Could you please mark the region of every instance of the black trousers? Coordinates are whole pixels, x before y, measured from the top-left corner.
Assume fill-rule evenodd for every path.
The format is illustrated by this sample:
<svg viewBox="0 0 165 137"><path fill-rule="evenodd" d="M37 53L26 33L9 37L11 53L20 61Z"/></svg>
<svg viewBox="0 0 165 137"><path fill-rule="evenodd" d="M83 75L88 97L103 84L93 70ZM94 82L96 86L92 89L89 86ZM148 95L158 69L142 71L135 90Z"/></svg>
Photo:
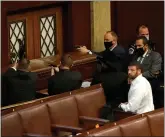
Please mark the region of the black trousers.
<svg viewBox="0 0 165 137"><path fill-rule="evenodd" d="M164 107L164 87L161 87L161 85L164 85L164 81L161 80L157 78L153 78L155 79L148 79L150 83L152 88L153 98L155 109L157 109L163 107Z"/></svg>

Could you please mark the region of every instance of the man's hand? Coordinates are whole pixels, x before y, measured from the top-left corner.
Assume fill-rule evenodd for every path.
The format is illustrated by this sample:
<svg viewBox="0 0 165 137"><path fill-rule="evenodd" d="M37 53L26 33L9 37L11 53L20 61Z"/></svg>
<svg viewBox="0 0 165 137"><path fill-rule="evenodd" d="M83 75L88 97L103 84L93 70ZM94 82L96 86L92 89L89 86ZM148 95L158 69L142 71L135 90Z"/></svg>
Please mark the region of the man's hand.
<svg viewBox="0 0 165 137"><path fill-rule="evenodd" d="M54 67L55 72L59 72L59 67Z"/></svg>
<svg viewBox="0 0 165 137"><path fill-rule="evenodd" d="M51 76L55 75L56 72L59 72L59 67L51 67Z"/></svg>
<svg viewBox="0 0 165 137"><path fill-rule="evenodd" d="M118 107L121 108L121 105L124 104L128 104L128 102L123 102L125 103L120 103Z"/></svg>
<svg viewBox="0 0 165 137"><path fill-rule="evenodd" d="M82 46L79 48L76 49L83 53L88 53L90 50L87 49L86 46Z"/></svg>
<svg viewBox="0 0 165 137"><path fill-rule="evenodd" d="M51 76L53 76L55 74L54 67L51 67Z"/></svg>

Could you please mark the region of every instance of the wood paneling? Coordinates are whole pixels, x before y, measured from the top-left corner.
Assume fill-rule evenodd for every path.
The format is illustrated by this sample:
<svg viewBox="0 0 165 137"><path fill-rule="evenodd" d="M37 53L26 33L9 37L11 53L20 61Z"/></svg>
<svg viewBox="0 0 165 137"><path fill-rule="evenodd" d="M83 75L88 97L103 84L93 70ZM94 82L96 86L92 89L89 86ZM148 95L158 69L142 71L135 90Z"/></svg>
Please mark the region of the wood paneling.
<svg viewBox="0 0 165 137"><path fill-rule="evenodd" d="M44 10L33 12L34 28L34 36L35 38L33 48L35 51L35 57L32 59L36 58L40 58L41 56L41 47L40 40L41 42L40 33L40 17L52 15L56 15L56 21L55 19L56 24L55 28L56 30L55 34L56 38L56 47L57 45L56 49L58 52L58 54L62 55L63 51L63 43L62 26L62 8L60 7L56 8L52 8Z"/></svg>
<svg viewBox="0 0 165 137"><path fill-rule="evenodd" d="M8 46L8 39L7 24L7 11L5 7L4 6L3 2L1 2L1 18L4 20L1 20L1 66L3 67L8 66L9 62L8 61L9 57Z"/></svg>
<svg viewBox="0 0 165 137"><path fill-rule="evenodd" d="M35 57L34 52L35 51L33 45L33 29L34 31L33 22L33 17L32 15L28 13L23 13L25 14L20 14L9 16L7 17L8 29L9 29L9 26L10 22L14 22L12 21L16 22L21 20L25 20L26 22L25 34L26 38L26 46L27 58L29 59L33 59ZM8 40L8 52L10 52L9 39ZM7 31L9 32L9 30ZM9 34L8 35L9 37ZM9 61L9 58L8 59Z"/></svg>
<svg viewBox="0 0 165 137"><path fill-rule="evenodd" d="M43 8L46 8L52 6L52 7L61 5L66 4L69 2L53 1L2 1L1 4L1 16L3 20L1 20L1 32L2 30L1 41L2 39L1 43L2 47L1 48L2 51L1 56L2 61L1 65L2 71L3 72L5 71L9 64L9 55L8 40L7 23L7 15L12 14L18 13L21 12L21 13L24 12L35 10ZM29 57L30 59L34 57L34 55Z"/></svg>
<svg viewBox="0 0 165 137"><path fill-rule="evenodd" d="M73 45L86 45L90 50L91 46L91 35L90 14L90 2L88 1L74 1L76 2L72 2L72 15L73 25L72 23L73 27Z"/></svg>
<svg viewBox="0 0 165 137"><path fill-rule="evenodd" d="M64 47L63 51L66 52L72 51L73 49L73 33L72 29L73 31L72 16L73 18L72 13L72 2L68 2L68 4L63 5L63 41Z"/></svg>
<svg viewBox="0 0 165 137"><path fill-rule="evenodd" d="M62 55L63 51L63 45L62 40L63 42L62 29L62 10L59 6L58 8L52 8L45 10L36 11L19 14L10 16L8 16L8 21L9 23L14 21L25 20L26 20L26 45L27 55L28 59L40 58L41 56L41 47L40 40L41 42L40 25L40 17L52 15L56 15L56 21L55 19L56 24L55 28L56 30L55 34L56 40L56 49L58 52L58 54Z"/></svg>
<svg viewBox="0 0 165 137"><path fill-rule="evenodd" d="M8 58L9 57L8 52L8 44L7 23L7 15L16 14L20 12L22 13L26 12L33 11L50 8L61 6L62 8L62 16L63 16L62 20L63 26L62 25L63 29L60 33L63 37L63 41L64 47L65 48L60 50L66 52L73 51L74 47L74 45L86 45L90 49L91 45L90 34L90 2L88 1L83 1L79 2L73 1L64 2L48 1L50 2L44 1L33 1L35 2L29 1L31 2L23 1L3 1L2 4L2 10L1 8L2 13L2 17L3 19L1 24L2 32L2 49L3 51L1 55L2 59L2 71L4 72L8 66L9 65ZM40 56L35 56L36 53L31 53L29 57L29 59L35 58ZM28 52L32 52L33 49L34 51L34 47L28 47ZM29 46L32 43L28 43ZM61 44L63 43L59 43L57 44Z"/></svg>
<svg viewBox="0 0 165 137"><path fill-rule="evenodd" d="M120 1L112 1L111 3L112 9L111 7L112 17L112 29L117 32L117 33L119 36L119 42L126 47L136 38L136 29L137 25L142 24L147 24L149 27L150 33L150 37L155 43L156 41L156 51L160 52L163 56L164 52L164 6L164 2L162 1L130 1L124 2Z"/></svg>
<svg viewBox="0 0 165 137"><path fill-rule="evenodd" d="M28 13L27 16L27 22L28 28L26 28L26 33L27 31L26 35L27 39L26 41L27 47L27 58L30 59L36 58L35 57L35 48L34 43L35 37L33 37L34 35L34 29L35 31L34 25L33 16L30 15L32 14Z"/></svg>

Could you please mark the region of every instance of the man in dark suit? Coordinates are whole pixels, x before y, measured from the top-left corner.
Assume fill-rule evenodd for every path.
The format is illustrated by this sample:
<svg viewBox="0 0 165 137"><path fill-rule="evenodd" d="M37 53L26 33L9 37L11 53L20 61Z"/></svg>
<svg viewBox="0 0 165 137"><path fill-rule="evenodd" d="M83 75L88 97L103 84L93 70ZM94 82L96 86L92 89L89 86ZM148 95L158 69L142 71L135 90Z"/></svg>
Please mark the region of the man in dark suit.
<svg viewBox="0 0 165 137"><path fill-rule="evenodd" d="M118 38L117 34L113 31L107 31L104 36L104 44L105 50L101 52L97 52L91 51L86 48L86 46L81 46L83 47L78 48L79 51L83 53L96 54L98 58L99 57L101 56L101 58L103 58L105 60L109 60L109 58L113 58L111 57L115 58L117 57L121 64L124 65L125 55L126 55L125 50L123 47L118 44ZM123 65L122 67L124 67ZM112 55L113 54L115 55Z"/></svg>
<svg viewBox="0 0 165 137"><path fill-rule="evenodd" d="M80 72L72 71L70 70L73 64L73 61L70 55L68 54L67 54L63 56L61 60L61 64L60 67L59 72L58 72L54 75L49 78L48 81L48 91L49 95L54 95L69 91L76 90L74 89L79 89L81 87L82 81L82 77Z"/></svg>
<svg viewBox="0 0 165 137"><path fill-rule="evenodd" d="M157 95L157 88L159 88L159 79L158 79L161 72L162 57L161 56L158 52L152 51L150 49L148 45L148 41L145 36L141 36L137 38L135 43L136 45L137 51L133 59L133 61L137 61L138 62L143 66L144 72L141 74L148 79L151 85L153 94L154 102L155 106L157 106L157 100L161 100L160 99Z"/></svg>
<svg viewBox="0 0 165 137"><path fill-rule="evenodd" d="M91 85L98 84L98 83L102 83L102 84L106 98L106 100L107 104L111 104L112 107L116 107L120 101L126 101L127 99L128 88L129 88L127 83L127 79L128 77L126 73L120 71L121 66L120 62L116 60L113 58L110 63L108 62L104 62L109 64L106 65L109 67L105 67L99 74L99 72L94 75Z"/></svg>
<svg viewBox="0 0 165 137"><path fill-rule="evenodd" d="M148 41L148 45L150 49L150 50L155 51L155 47L156 43L152 42L150 39L149 33L149 29L147 25L138 25L136 29L136 31L137 37L141 36L145 36ZM131 57L135 54L136 50L136 47L135 42L136 41L132 42L133 43L129 45L128 50L129 52L128 53Z"/></svg>
<svg viewBox="0 0 165 137"><path fill-rule="evenodd" d="M141 36L137 38L135 43L136 45L137 51L134 57L133 56L133 61L136 61L140 63L141 64L142 64L144 70L143 75L145 77L148 79L151 79L156 78L159 73L160 73L161 69L162 58L160 54L157 52L150 50L148 43L148 41L145 36Z"/></svg>
<svg viewBox="0 0 165 137"><path fill-rule="evenodd" d="M80 52L92 54L96 54L98 62L98 65L96 66L100 66L100 72L98 68L97 70L93 76L92 85L100 83L102 83L106 98L106 100L107 104L111 104L112 107L119 104L118 103L122 100L125 101L127 100L126 96L127 96L128 89L127 85L127 74L121 71L124 71L125 55L126 55L125 50L123 47L118 44L118 38L117 34L113 31L107 31L104 36L104 44L105 50L99 53L88 50L85 46L83 46L77 49L80 51Z"/></svg>
<svg viewBox="0 0 165 137"><path fill-rule="evenodd" d="M19 61L20 62L14 64L14 66L8 69L4 75L4 80L6 89L5 93L6 91L5 101L7 106L8 105L23 102L35 99L36 91L36 84L37 76L35 73L31 72L29 72L30 68L30 61L25 58L24 58Z"/></svg>

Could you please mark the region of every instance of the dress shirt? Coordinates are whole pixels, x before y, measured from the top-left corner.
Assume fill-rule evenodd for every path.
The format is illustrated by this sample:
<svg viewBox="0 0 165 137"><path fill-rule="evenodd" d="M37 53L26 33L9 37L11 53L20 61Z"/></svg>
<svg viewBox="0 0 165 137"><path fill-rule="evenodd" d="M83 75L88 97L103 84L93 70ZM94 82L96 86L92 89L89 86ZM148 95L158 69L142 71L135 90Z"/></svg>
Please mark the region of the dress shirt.
<svg viewBox="0 0 165 137"><path fill-rule="evenodd" d="M143 55L143 56L138 57L137 61L141 63L139 64L142 64L144 59L148 52L148 49Z"/></svg>
<svg viewBox="0 0 165 137"><path fill-rule="evenodd" d="M10 67L13 69L16 71L18 70L14 67Z"/></svg>
<svg viewBox="0 0 165 137"><path fill-rule="evenodd" d="M147 79L146 78L141 75L143 74L141 74L132 81L128 95L128 103L121 103L120 107L126 112L128 111L133 112L139 114L147 112L154 110L153 98L151 86Z"/></svg>
<svg viewBox="0 0 165 137"><path fill-rule="evenodd" d="M113 50L117 45L117 43L114 47L110 48L110 51L114 51Z"/></svg>

